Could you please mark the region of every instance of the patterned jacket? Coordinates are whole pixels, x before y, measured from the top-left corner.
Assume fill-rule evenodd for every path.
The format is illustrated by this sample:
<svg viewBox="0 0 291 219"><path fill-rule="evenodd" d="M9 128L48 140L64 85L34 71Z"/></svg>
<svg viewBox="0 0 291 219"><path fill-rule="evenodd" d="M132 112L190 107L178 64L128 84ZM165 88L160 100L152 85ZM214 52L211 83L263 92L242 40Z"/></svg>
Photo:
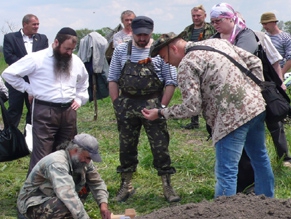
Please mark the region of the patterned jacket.
<svg viewBox="0 0 291 219"><path fill-rule="evenodd" d="M71 160L68 151L64 150L60 150L46 156L38 162L29 175L20 191L17 202L18 208L21 214L25 214L28 208L43 203L53 196L57 196L66 206L72 214L73 218L88 219L89 217L86 212L82 203L78 196L78 193L86 183L89 187L98 205L102 203L108 203L108 195L107 188L96 169L92 161L87 166L82 173L75 173L73 172Z"/></svg>
<svg viewBox="0 0 291 219"><path fill-rule="evenodd" d="M265 102L261 94L260 89L250 78L243 73L230 61L224 56L216 52L201 50L196 50L186 54L178 66L178 84L182 93L183 103L179 105L175 105L163 110L165 118L185 118L197 115L202 111L204 117L207 123L212 129L212 139L214 144L228 134L249 121L253 118L261 113L265 110ZM261 62L259 58L252 54L238 47L231 45L228 41L220 39L208 39L208 40L197 42L188 42L185 49L197 45L205 45L213 47L228 54L244 66L251 70L260 80L264 80Z"/></svg>
<svg viewBox="0 0 291 219"><path fill-rule="evenodd" d="M209 23L205 22L204 28L203 29L199 36L200 37L196 40L199 41L203 40L208 39L213 35L217 32L216 31L214 27ZM194 24L192 24L188 26L183 30L187 32L186 36L188 36L184 38L184 40L189 41L191 39L192 31L194 27Z"/></svg>

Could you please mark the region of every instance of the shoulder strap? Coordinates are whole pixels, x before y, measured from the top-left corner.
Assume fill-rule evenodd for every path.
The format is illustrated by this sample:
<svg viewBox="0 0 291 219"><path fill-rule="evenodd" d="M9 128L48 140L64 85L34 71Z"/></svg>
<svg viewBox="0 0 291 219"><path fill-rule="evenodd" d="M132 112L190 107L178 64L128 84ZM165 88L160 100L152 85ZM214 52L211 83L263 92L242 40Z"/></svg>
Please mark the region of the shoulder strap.
<svg viewBox="0 0 291 219"><path fill-rule="evenodd" d="M219 53L225 56L237 67L244 73L253 80L256 84L260 86L262 81L259 80L251 71L244 67L233 58L227 54L223 52L212 47L208 46L196 45L198 46L195 46L191 47L186 50L186 54L191 51L196 50L205 50Z"/></svg>
<svg viewBox="0 0 291 219"><path fill-rule="evenodd" d="M132 48L132 40L129 40L127 46L127 56L130 57L131 56Z"/></svg>

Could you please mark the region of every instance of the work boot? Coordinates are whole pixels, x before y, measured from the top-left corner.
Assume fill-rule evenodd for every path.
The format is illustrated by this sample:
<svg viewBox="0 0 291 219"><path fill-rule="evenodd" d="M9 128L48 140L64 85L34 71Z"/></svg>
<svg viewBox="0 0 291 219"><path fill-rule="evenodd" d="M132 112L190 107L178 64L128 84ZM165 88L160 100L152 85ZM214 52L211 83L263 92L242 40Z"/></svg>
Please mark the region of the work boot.
<svg viewBox="0 0 291 219"><path fill-rule="evenodd" d="M174 190L171 185L171 176L168 174L164 175L162 175L161 178L162 178L163 190L164 195L167 201L171 203L172 202L176 202L180 201L180 197L177 195L176 194Z"/></svg>
<svg viewBox="0 0 291 219"><path fill-rule="evenodd" d="M131 182L133 173L131 172L127 172L125 173L121 173L121 183L119 191L118 191L116 196L114 200L118 202L125 202L132 194L133 196L134 191L134 187L133 187Z"/></svg>

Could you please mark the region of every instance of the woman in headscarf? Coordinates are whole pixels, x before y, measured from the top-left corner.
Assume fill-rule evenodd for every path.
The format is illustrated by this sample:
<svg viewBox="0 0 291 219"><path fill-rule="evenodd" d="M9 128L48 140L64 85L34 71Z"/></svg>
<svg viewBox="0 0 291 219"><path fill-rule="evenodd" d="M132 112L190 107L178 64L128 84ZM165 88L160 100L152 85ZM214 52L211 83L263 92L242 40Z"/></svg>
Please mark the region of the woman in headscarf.
<svg viewBox="0 0 291 219"><path fill-rule="evenodd" d="M258 45L254 32L251 29L247 28L243 19L239 15L233 8L232 6L227 3L221 3L213 6L210 13L211 24L213 25L217 32L217 33L212 36L212 38L218 38L225 39L237 46L253 54L257 53Z"/></svg>
<svg viewBox="0 0 291 219"><path fill-rule="evenodd" d="M221 3L213 6L210 13L211 24L213 25L217 32L217 33L212 36L212 38L219 38L228 40L231 43L253 54L256 54L258 49L258 43L256 39L255 33L250 29L246 27L245 22L240 14L234 10L232 6L227 3ZM253 188L254 180L254 171L251 165L250 160L244 149L239 163L238 171L237 188L237 192L251 192Z"/></svg>

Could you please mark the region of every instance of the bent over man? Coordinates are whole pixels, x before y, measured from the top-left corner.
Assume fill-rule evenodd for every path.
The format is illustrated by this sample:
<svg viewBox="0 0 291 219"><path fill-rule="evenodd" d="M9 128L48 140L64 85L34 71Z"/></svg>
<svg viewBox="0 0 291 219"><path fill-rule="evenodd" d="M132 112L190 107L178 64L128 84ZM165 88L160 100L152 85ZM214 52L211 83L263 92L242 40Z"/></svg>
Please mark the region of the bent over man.
<svg viewBox="0 0 291 219"><path fill-rule="evenodd" d="M108 193L106 185L97 171L92 161L101 162L101 158L99 154L99 145L97 139L88 134L77 134L72 141L67 141L58 146L58 150L45 157L38 162L29 175L20 191L17 202L18 211L29 219L49 218L60 219L66 218L68 219L75 218L90 219L86 211L85 211L83 203L90 192L92 192L93 197L99 206L102 219L110 219L110 212L107 205L108 201Z"/></svg>
<svg viewBox="0 0 291 219"><path fill-rule="evenodd" d="M151 38L154 26L154 22L151 18L144 16L138 16L132 22L133 40L126 43L122 43L117 46L114 51L110 66L108 79L110 96L112 100L117 120L119 134L120 148L120 166L117 167L117 172L121 174L121 183L119 191L116 197L116 201L126 201L129 196L133 194L134 190L131 182L133 174L136 170L138 162L138 152L137 148L141 128L143 125L149 140L153 157L153 164L162 180L165 199L170 202L179 201L180 197L176 195L170 183L170 175L176 173L175 168L171 166L171 161L168 149L169 141L169 136L166 121L162 119L154 121L149 121L143 118L140 110L147 106L156 107L167 106L169 103L177 84L176 79L176 70L168 65L159 57L151 59L149 57L150 47L153 41Z"/></svg>
<svg viewBox="0 0 291 219"><path fill-rule="evenodd" d="M259 58L244 50L231 44L227 40L211 39L199 42L187 42L181 38L182 34L177 36L170 34L163 34L159 40L153 45L151 55L155 56L159 54L166 62L178 67L178 83L182 93L183 103L162 109L152 109L152 107L145 107L142 111L143 115L148 119L152 121L162 116L166 118L184 118L199 114L201 110L207 123L212 128L212 138L216 151L215 175L216 179L215 197L236 195L237 183L238 164L244 148L249 157L253 166L255 175L255 195L263 194L269 197L274 197L274 177L265 145L265 128L264 124L265 116L265 102L261 94L261 89L245 74L240 71L226 56L214 51L198 50L191 51L190 49L199 46L208 46L224 52L252 71L253 74L261 80L263 80L262 64Z"/></svg>

